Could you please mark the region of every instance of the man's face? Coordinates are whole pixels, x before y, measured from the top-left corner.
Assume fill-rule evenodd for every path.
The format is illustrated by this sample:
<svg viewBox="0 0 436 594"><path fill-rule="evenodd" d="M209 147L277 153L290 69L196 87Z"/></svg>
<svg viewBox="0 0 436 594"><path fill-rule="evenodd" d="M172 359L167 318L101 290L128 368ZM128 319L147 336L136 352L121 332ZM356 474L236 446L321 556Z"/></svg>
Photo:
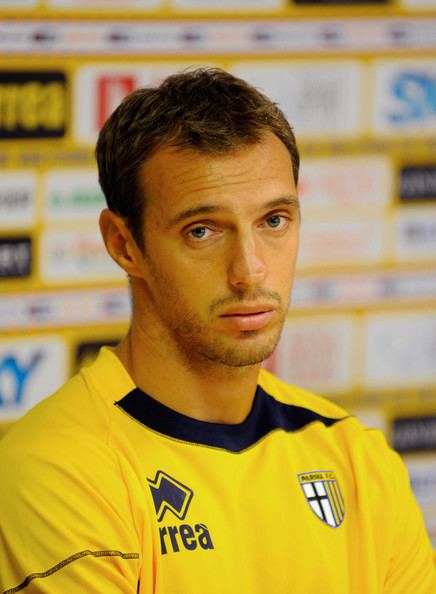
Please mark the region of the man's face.
<svg viewBox="0 0 436 594"><path fill-rule="evenodd" d="M268 132L260 142L226 155L211 156L195 151L164 148L157 151L143 166L142 181L147 199L144 228L144 255L140 268L140 292L136 294L136 308L148 330L148 334L172 346L189 362L201 361L234 367L258 364L270 355L278 342L287 311L298 246L299 226L298 202L289 153L278 138Z"/></svg>

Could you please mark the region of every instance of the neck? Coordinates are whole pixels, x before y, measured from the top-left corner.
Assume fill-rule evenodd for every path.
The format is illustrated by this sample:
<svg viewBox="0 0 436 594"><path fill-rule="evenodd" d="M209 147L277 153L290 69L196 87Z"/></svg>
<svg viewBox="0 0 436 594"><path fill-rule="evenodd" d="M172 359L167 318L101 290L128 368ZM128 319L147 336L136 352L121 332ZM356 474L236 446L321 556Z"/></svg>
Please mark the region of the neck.
<svg viewBox="0 0 436 594"><path fill-rule="evenodd" d="M247 417L252 407L260 368L260 364L241 367L231 367L192 355L188 362L180 353L174 345L148 333L134 319L129 333L114 351L129 373L136 386L161 403L178 412L201 421L230 424L240 423Z"/></svg>

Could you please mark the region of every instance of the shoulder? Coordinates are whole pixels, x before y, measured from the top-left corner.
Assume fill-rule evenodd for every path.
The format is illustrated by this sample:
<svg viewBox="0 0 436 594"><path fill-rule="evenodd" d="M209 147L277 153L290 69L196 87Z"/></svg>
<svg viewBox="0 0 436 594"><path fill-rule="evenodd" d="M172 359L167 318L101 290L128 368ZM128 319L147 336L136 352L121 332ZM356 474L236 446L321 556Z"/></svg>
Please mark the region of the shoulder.
<svg viewBox="0 0 436 594"><path fill-rule="evenodd" d="M70 443L86 445L91 435L103 438L105 420L104 409L94 397L85 382L81 373L71 379L55 393L39 403L12 425L0 442L0 457L3 452L14 452L14 456L29 452L43 451L50 455L59 453L59 449L67 448Z"/></svg>
<svg viewBox="0 0 436 594"><path fill-rule="evenodd" d="M126 466L121 453L114 447L110 437L114 423L111 403L118 396L118 390L110 389L110 384L117 385L113 374L105 378L92 366L74 377L58 391L35 407L11 428L0 442L0 516L2 520L2 538L0 542L0 565L3 572L0 583L20 584L25 576L35 573L34 564L53 578L53 591L68 591L68 585L59 588L58 584L89 583L98 579L98 568L92 564L92 554L81 563L83 551L116 551L127 552L131 559L139 559L140 544L138 535L141 517L135 514L136 506L132 498L138 498L137 479L125 471ZM115 583L119 577L118 554L112 565L110 556L104 570L107 582ZM133 565L124 571L130 572L129 591L136 587L138 566ZM61 569L68 565L68 571L53 573L49 568ZM103 584L97 591L109 591ZM23 556L23 538L27 544Z"/></svg>
<svg viewBox="0 0 436 594"><path fill-rule="evenodd" d="M346 417L351 417L348 412L325 398L295 386L286 383L265 369L261 369L259 377L259 386L276 400L283 403L307 409L317 414L328 417L340 419Z"/></svg>
<svg viewBox="0 0 436 594"><path fill-rule="evenodd" d="M310 435L312 441L319 439L339 443L343 452L347 451L354 464L363 466L367 469L374 467L380 468L382 473L390 472L392 468L402 464L398 455L389 445L382 431L368 427L359 421L353 414L325 398L295 386L287 384L266 370L262 369L258 381L260 387L277 402L288 405L290 409L290 414L301 415L308 424L319 419L324 430L320 430Z"/></svg>
<svg viewBox="0 0 436 594"><path fill-rule="evenodd" d="M300 437L303 441L306 453L313 448L316 452L333 453L336 460L341 460L341 464L350 471L354 481L354 490L359 493L360 500L368 502L368 508L380 511L379 522L383 521L383 510L389 505L398 510L402 507L414 506L407 469L398 453L393 450L382 431L365 426L353 415L326 399L307 391L285 383L267 371L262 369L259 379L259 386L276 401L290 406L291 414L300 415L309 422L304 427L313 427L310 432L300 432ZM319 419L321 423L312 423Z"/></svg>
<svg viewBox="0 0 436 594"><path fill-rule="evenodd" d="M132 384L121 364L113 353L107 350L102 352L93 364L83 369L56 392L36 405L10 428L0 442L0 463L3 467L13 456L14 460L22 459L27 466L26 459L32 460L34 466L37 460L49 461L78 459L95 450L101 452L109 447L113 422L114 408L113 403L131 389Z"/></svg>
<svg viewBox="0 0 436 594"><path fill-rule="evenodd" d="M80 509L82 515L98 517L95 506L102 503L108 494L120 508L127 509L125 484L121 468L123 462L111 441L111 416L104 400L90 384L85 372L74 377L57 392L40 403L13 425L0 442L0 514L10 513L16 518L21 516L45 518L48 523L55 517L71 517L75 510ZM11 518L11 532L15 528Z"/></svg>

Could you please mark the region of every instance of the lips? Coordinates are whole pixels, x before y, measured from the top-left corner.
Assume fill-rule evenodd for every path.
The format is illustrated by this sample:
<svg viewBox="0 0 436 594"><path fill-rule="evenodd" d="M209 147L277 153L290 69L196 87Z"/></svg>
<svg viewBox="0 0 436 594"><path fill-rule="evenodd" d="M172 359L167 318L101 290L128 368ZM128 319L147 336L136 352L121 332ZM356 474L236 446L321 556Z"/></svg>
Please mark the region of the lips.
<svg viewBox="0 0 436 594"><path fill-rule="evenodd" d="M240 331L247 331L258 330L266 326L275 315L275 309L268 305L259 305L255 306L236 306L225 311L220 317L230 328Z"/></svg>

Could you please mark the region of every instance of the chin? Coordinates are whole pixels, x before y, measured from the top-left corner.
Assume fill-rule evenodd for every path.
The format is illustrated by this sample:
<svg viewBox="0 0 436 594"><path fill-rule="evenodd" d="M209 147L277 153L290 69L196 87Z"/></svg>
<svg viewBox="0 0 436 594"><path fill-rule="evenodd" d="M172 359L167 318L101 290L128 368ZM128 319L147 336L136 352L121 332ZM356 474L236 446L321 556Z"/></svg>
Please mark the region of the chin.
<svg viewBox="0 0 436 594"><path fill-rule="evenodd" d="M269 340L266 344L240 345L231 347L215 348L203 353L210 361L229 367L246 367L260 364L268 358L272 354L276 347L278 340Z"/></svg>

